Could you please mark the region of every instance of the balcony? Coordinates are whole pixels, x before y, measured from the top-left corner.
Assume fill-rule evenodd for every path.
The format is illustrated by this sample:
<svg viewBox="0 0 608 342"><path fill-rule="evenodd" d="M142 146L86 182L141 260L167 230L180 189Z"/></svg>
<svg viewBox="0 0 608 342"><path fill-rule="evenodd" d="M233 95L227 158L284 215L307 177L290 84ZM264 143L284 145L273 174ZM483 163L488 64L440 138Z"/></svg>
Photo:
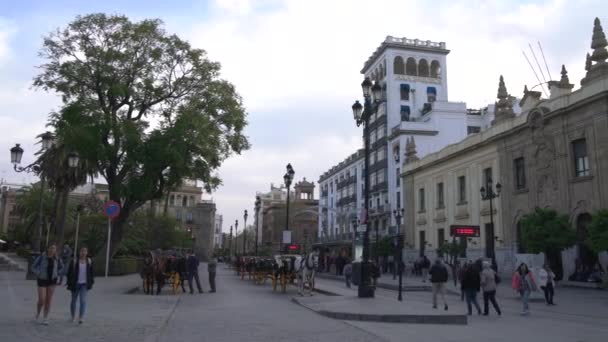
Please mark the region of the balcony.
<svg viewBox="0 0 608 342"><path fill-rule="evenodd" d="M356 178L355 176L351 176L337 183L337 189L340 189L349 185L352 184L356 183Z"/></svg>
<svg viewBox="0 0 608 342"><path fill-rule="evenodd" d="M337 201L337 206L340 207L351 203L355 203L357 199L356 194L352 194L354 195L346 196Z"/></svg>
<svg viewBox="0 0 608 342"><path fill-rule="evenodd" d="M378 183L372 187L371 188L371 193L373 193L383 191L387 191L388 189L388 183L387 181L383 181L383 182Z"/></svg>
<svg viewBox="0 0 608 342"><path fill-rule="evenodd" d="M378 161L373 164L369 167L370 174L378 170L387 168L388 166L388 159L386 158L383 159Z"/></svg>
<svg viewBox="0 0 608 342"><path fill-rule="evenodd" d="M387 142L387 138L385 134L383 137L377 139L371 146L371 150L375 150L379 148L380 147L386 146Z"/></svg>
<svg viewBox="0 0 608 342"><path fill-rule="evenodd" d="M321 193L321 197L328 197L328 190L323 190Z"/></svg>

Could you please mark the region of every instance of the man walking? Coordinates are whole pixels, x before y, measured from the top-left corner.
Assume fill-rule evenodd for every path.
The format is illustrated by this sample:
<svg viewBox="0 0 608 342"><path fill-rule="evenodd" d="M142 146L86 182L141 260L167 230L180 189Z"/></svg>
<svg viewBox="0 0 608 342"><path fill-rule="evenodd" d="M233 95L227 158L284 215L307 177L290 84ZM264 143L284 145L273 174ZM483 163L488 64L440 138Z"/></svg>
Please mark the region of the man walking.
<svg viewBox="0 0 608 342"><path fill-rule="evenodd" d="M446 267L442 262L441 259L437 259L432 267L430 268L429 273L431 277L432 288L433 302L433 308L437 309L437 296L440 292L444 305L444 310L448 310L448 307L445 295L446 289L446 284L448 280L448 271Z"/></svg>
<svg viewBox="0 0 608 342"><path fill-rule="evenodd" d="M199 293L204 293L201 287L199 278L198 269L200 263L198 258L191 249L187 261L188 276L188 280L190 292L190 294L193 294L193 288L192 281L194 277L196 283Z"/></svg>
<svg viewBox="0 0 608 342"><path fill-rule="evenodd" d="M210 293L215 293L216 291L216 282L215 284L216 270L217 264L214 258L212 258L208 264L207 268L208 270L209 281L210 287L211 288Z"/></svg>

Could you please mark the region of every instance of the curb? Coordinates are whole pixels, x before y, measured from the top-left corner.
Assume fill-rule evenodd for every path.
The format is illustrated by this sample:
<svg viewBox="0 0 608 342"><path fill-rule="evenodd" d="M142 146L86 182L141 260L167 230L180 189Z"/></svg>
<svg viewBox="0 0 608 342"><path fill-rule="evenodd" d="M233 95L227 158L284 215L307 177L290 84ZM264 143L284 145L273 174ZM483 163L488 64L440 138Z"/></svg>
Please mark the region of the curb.
<svg viewBox="0 0 608 342"><path fill-rule="evenodd" d="M466 315L459 315L455 314L451 315L427 315L405 314L365 314L341 312L336 312L324 310L316 310L302 303L296 298L292 298L292 302L304 307L321 315L327 317L340 320L372 322L395 323L424 324L439 324L462 325L467 325L468 323Z"/></svg>

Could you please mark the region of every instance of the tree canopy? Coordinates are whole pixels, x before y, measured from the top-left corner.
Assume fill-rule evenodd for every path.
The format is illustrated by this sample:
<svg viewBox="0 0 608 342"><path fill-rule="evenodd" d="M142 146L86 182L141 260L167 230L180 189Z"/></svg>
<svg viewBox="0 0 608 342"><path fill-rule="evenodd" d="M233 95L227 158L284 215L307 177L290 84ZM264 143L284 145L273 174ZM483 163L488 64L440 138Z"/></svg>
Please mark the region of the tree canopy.
<svg viewBox="0 0 608 342"><path fill-rule="evenodd" d="M536 208L535 211L522 217L521 221L522 229L522 240L527 250L533 253L542 253L549 254L558 252L573 245L576 241L576 232L571 228L567 215L559 215L555 210Z"/></svg>
<svg viewBox="0 0 608 342"><path fill-rule="evenodd" d="M604 251L608 251L608 209L601 209L592 216L592 220L588 228L588 238L590 247L597 253Z"/></svg>
<svg viewBox="0 0 608 342"><path fill-rule="evenodd" d="M231 83L220 78L220 63L209 61L204 50L192 48L189 43L164 31L162 21L155 19L133 22L123 15L92 14L78 17L65 28L56 30L45 37L40 55L46 61L40 66L41 72L34 80L35 87L61 94L65 108L51 116L50 122L65 145L76 152L108 182L110 199L122 205L121 215L113 222L112 255L116 252L124 235L125 223L130 215L147 201L161 198L169 191L178 187L184 179L194 179L203 181L206 191L212 191L222 182L216 171L225 159L248 148L249 144L243 133L246 123L246 114L240 97Z"/></svg>

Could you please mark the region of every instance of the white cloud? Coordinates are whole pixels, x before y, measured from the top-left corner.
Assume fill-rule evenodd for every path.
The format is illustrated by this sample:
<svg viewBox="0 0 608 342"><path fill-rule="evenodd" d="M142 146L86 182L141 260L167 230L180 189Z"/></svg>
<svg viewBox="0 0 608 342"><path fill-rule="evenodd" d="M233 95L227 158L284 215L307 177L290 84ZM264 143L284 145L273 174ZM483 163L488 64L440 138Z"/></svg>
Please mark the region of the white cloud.
<svg viewBox="0 0 608 342"><path fill-rule="evenodd" d="M283 149L256 146L256 141L284 127L270 126L249 131L253 144L253 150L226 162L221 171L226 184L214 195L226 218L239 216L242 209L252 205L255 191L267 190L270 181L280 182L285 162L302 156L303 165L315 165L301 171L315 181L321 173L356 150L359 143L360 131L331 125L352 125L347 108L360 94L361 66L387 35L444 41L451 50L447 64L450 100L466 102L472 108L484 106L495 101L499 75L504 75L509 93L520 97L524 84L532 86L538 83L522 54L530 42L536 49L538 40L542 42L553 78L559 77L560 64L566 64L572 83L578 83L584 72L584 56L590 43L593 17L607 7L606 3L594 0L571 3L561 0L530 2L498 1L439 1L433 2L377 0L372 2L355 0L286 0L269 11L256 11L254 1L218 1L222 9L231 9L233 14L213 17L186 30L186 37L196 46L206 49L211 58L222 63L224 76L235 84L250 112L250 121L254 122L266 116L292 115L293 109L297 107L297 113L314 113L313 120L306 122L297 117L293 118L298 136L314 138L319 130L334 130L338 141L354 140L353 146L336 149L337 153L331 155L335 143L327 140L320 146L300 138L297 143L276 141L276 145L287 144Z"/></svg>
<svg viewBox="0 0 608 342"><path fill-rule="evenodd" d="M5 61L9 58L11 54L10 45L10 41L16 30L14 26L8 21L0 17L0 69Z"/></svg>

